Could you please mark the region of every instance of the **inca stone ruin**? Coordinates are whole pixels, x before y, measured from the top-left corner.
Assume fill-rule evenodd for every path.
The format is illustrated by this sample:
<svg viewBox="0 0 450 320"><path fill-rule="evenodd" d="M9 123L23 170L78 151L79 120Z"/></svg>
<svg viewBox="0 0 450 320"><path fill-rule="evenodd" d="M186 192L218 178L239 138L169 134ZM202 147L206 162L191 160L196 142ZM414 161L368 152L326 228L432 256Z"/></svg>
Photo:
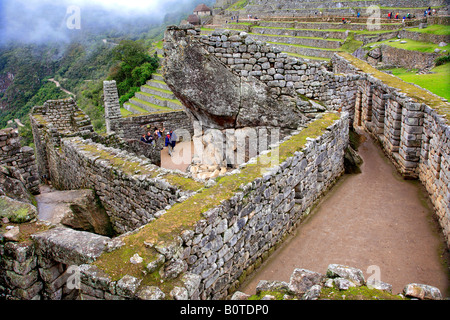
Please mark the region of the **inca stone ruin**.
<svg viewBox="0 0 450 320"><path fill-rule="evenodd" d="M244 299L249 296L239 292L239 287L305 219L311 210L345 173L344 161L349 150L349 131L358 128L375 140L403 178L418 180L427 191L446 245L450 249L450 128L446 114L450 108L448 102L422 89L377 70L368 63L344 52L332 52L330 61L317 61L292 57L279 48L243 31L228 29L205 33L193 25L169 26L165 34L162 76L169 89L181 104L167 110L125 117L121 115L115 81L104 81L104 102L107 134L95 133L88 117L73 99L47 101L44 105L34 107L30 115L36 149L21 147L15 130L0 130L0 204L22 212L20 221L12 221L18 215L1 216L16 224L0 237L0 296L7 299L76 299L203 300ZM294 271L290 282L261 282L256 293L278 288L288 298L315 299L323 286L343 287L369 285L363 277L356 281L359 271L347 266L331 265L326 276L299 268ZM161 163L162 140L153 146L138 141L148 128L174 128L181 141L193 142L185 171L162 168ZM59 200L60 217L52 221L41 219L34 198L39 198L39 185L55 187L61 197L80 197L69 204ZM430 285L405 283L404 295L424 299L441 299L446 295ZM266 1L259 1L253 12L264 15L280 9L286 14L295 9L286 7L275 8Z"/></svg>

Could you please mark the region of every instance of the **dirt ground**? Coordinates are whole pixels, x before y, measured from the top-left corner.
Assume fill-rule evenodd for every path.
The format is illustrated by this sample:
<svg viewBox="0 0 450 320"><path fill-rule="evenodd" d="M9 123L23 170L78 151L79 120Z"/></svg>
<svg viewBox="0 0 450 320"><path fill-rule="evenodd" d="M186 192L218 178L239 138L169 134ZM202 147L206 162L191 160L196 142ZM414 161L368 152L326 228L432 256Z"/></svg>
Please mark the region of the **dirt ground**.
<svg viewBox="0 0 450 320"><path fill-rule="evenodd" d="M371 139L367 138L358 151L364 161L359 174L344 175L313 211L305 222L297 229L296 233L266 260L264 264L237 290L254 295L256 286L260 280L279 280L289 282L289 278L295 268L303 268L318 272L325 273L329 264L342 264L361 269L366 279L374 273L369 266L378 266L380 273L380 280L392 284L392 293L400 293L406 284L414 282L431 285L439 288L444 298L449 296L449 283L448 254L437 224L433 219L433 213L424 190L419 182L402 180L394 168Z"/></svg>
<svg viewBox="0 0 450 320"><path fill-rule="evenodd" d="M174 149L173 156L171 157L168 152L168 148L166 147L161 150L161 167L166 169L175 170L177 169L183 172L185 172L191 161L194 149L193 142L191 141L187 141L185 142L181 142L177 143Z"/></svg>

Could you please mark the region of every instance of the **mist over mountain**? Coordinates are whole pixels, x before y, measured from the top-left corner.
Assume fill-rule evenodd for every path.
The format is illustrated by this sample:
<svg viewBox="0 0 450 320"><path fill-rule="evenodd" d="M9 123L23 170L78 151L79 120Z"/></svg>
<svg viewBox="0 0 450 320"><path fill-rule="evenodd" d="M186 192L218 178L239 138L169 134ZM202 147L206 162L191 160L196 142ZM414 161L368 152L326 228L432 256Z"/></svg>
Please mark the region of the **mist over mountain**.
<svg viewBox="0 0 450 320"><path fill-rule="evenodd" d="M148 0L144 1L112 0L0 0L0 128L6 127L7 122L18 118L26 124L29 111L33 105L40 105L48 99L58 99L64 97L64 93L47 79L54 78L66 89L76 94L79 106L88 113L94 123L103 117L103 109L101 97L102 81L106 79L117 62L111 57L114 46L122 40L139 41L150 51L153 43L161 40L167 25L178 24L189 15L198 4L203 3L211 7L216 2L212 0Z"/></svg>
<svg viewBox="0 0 450 320"><path fill-rule="evenodd" d="M48 0L0 0L0 46L13 42L38 44L52 42L67 43L85 36L100 34L109 34L117 36L144 32L168 20L178 13L189 13L200 1L186 0L173 0L163 1L157 0L137 1L115 0L62 0L58 1ZM213 1L201 1L207 3L211 3Z"/></svg>

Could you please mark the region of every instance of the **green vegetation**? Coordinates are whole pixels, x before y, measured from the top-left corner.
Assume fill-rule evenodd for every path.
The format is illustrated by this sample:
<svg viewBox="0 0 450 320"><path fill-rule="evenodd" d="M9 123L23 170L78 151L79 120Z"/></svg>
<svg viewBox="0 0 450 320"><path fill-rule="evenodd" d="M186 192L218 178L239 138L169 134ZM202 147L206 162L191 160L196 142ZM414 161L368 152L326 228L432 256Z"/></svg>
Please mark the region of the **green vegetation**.
<svg viewBox="0 0 450 320"><path fill-rule="evenodd" d="M350 53L352 53L357 50L357 49L363 45L363 43L362 41L358 41L354 39L354 33L352 32L351 31L348 35L348 36L344 43L341 47L340 50L343 51Z"/></svg>
<svg viewBox="0 0 450 320"><path fill-rule="evenodd" d="M234 11L235 11L243 9L249 2L249 0L240 0L233 4L225 10Z"/></svg>
<svg viewBox="0 0 450 320"><path fill-rule="evenodd" d="M410 97L418 102L426 104L435 109L439 113L446 116L448 120L450 117L450 104L442 101L443 100L431 94L427 91L419 87L403 81L399 78L376 69L367 63L354 57L350 53L340 52L339 54L363 72L370 74L384 82L385 84L400 90Z"/></svg>
<svg viewBox="0 0 450 320"><path fill-rule="evenodd" d="M113 56L115 60L119 61L112 69L108 79L112 79L116 81L121 105L132 97L140 90L139 87L145 83L157 69L159 65L157 55L151 56L147 53L147 49L144 45L142 41L122 40L113 50Z"/></svg>
<svg viewBox="0 0 450 320"><path fill-rule="evenodd" d="M450 25L430 25L423 29L417 28L410 28L404 29L407 31L423 33L429 34L444 35L449 35L450 33Z"/></svg>
<svg viewBox="0 0 450 320"><path fill-rule="evenodd" d="M418 69L408 70L401 68L391 69L392 73L396 76L407 82L416 84L423 88L424 88L450 101L450 63L446 63L446 64L438 66L432 69L430 74L417 74Z"/></svg>
<svg viewBox="0 0 450 320"><path fill-rule="evenodd" d="M409 39L399 39L393 40L391 39L373 43L369 43L363 47L369 50L381 45L382 44L388 45L396 48L415 51L423 52L427 52L429 53L434 52L435 49L445 50L450 51L450 44L444 47L441 47L437 44L426 42L417 41ZM373 46L373 48L369 47ZM405 42L407 43L400 43Z"/></svg>
<svg viewBox="0 0 450 320"><path fill-rule="evenodd" d="M340 290L336 287L330 288L322 288L319 300L323 299L338 300L409 300L399 295L395 295L388 292L372 288L372 289L366 286L361 286L359 287L351 287L346 290Z"/></svg>

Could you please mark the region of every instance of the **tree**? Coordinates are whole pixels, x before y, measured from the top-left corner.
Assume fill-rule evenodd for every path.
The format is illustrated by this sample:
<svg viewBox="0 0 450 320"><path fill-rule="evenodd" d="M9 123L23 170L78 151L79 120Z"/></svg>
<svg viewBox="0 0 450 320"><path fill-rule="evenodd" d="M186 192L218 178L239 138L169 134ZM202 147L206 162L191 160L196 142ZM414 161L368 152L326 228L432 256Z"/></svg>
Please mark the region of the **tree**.
<svg viewBox="0 0 450 320"><path fill-rule="evenodd" d="M134 95L138 88L147 81L159 66L158 57L149 55L142 41L122 40L113 50L113 57L119 62L111 70L108 79L111 80L115 80L117 84L118 94L122 97L120 101L122 104Z"/></svg>

